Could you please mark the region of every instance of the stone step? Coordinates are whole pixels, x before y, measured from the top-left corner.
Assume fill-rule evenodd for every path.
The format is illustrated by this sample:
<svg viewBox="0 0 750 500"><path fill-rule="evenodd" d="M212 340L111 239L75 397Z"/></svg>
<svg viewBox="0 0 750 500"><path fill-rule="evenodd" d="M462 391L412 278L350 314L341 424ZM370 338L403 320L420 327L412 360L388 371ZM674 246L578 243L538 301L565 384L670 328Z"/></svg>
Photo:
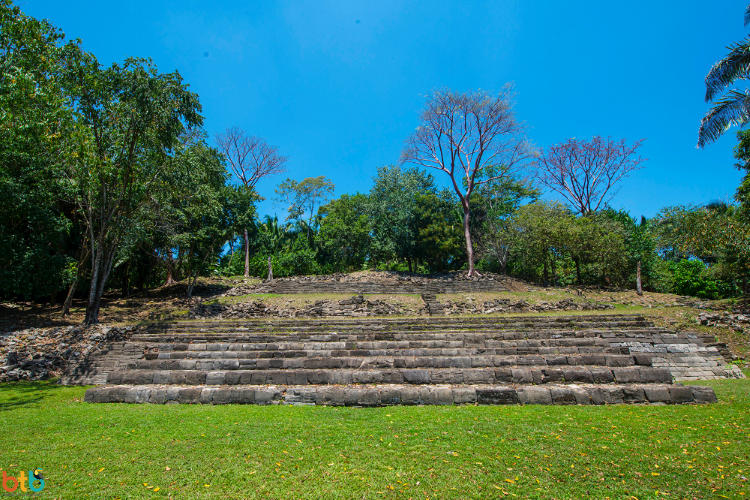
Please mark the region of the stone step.
<svg viewBox="0 0 750 500"><path fill-rule="evenodd" d="M357 359L361 362L363 358L389 357L398 358L466 357L485 357L490 356L508 358L537 356L556 358L553 364L591 364L574 360L578 356L593 356L603 361L597 364L609 364L603 360L605 356L617 356L623 354L623 347L607 348L599 346L583 346L579 347L477 348L415 348L371 350L363 349L316 349L299 350L282 348L274 350L187 350L171 350L149 351L136 358L148 360L219 359L280 359L289 358L293 359L318 358L350 358ZM559 360L567 356L572 359L567 362ZM120 359L134 359L123 357ZM625 353L630 354L626 348ZM504 365L509 363L502 361Z"/></svg>
<svg viewBox="0 0 750 500"><path fill-rule="evenodd" d="M168 385L108 386L89 388L85 394L84 401L91 403L209 404L278 404L352 406L374 407L396 405L427 405L476 404L499 405L515 404L574 405L633 404L700 404L717 402L713 388L700 386L660 385L647 385L637 384L598 386L588 384L576 385L549 384L545 386L474 385L470 386L441 385L429 386L379 385L370 387L282 386L273 387L252 385L243 385L232 387L189 387Z"/></svg>
<svg viewBox="0 0 750 500"><path fill-rule="evenodd" d="M596 321L544 322L529 321L507 322L498 323L490 321L479 323L445 322L438 322L434 324L414 323L392 323L382 324L373 319L370 323L346 324L332 322L324 325L305 325L303 320L298 320L297 324L293 323L275 324L271 321L250 323L244 323L240 321L214 324L208 324L198 321L188 324L159 324L142 327L143 331L152 333L187 332L205 331L220 332L241 330L271 332L282 332L286 331L305 332L346 331L361 331L365 329L375 331L426 331L443 330L447 328L464 330L479 329L545 329L554 328L561 329L600 328L609 329L621 327L645 327L654 326L651 322L641 319L630 321L608 320Z"/></svg>
<svg viewBox="0 0 750 500"><path fill-rule="evenodd" d="M480 384L513 383L517 384L580 383L605 384L612 383L657 383L670 384L673 378L669 369L636 366L620 367L602 367L566 366L558 368L521 366L487 369L449 368L411 369L388 368L348 369L254 369L200 370L183 369L171 370L123 370L113 371L108 374L107 383L136 385L159 384L186 385L259 385L263 384L274 385L335 385L388 383L397 384ZM95 372L88 376L100 374Z"/></svg>
<svg viewBox="0 0 750 500"><path fill-rule="evenodd" d="M374 326L385 328L402 325L412 328L433 328L448 324L453 324L465 326L492 324L496 325L519 324L529 325L536 324L553 324L564 325L586 323L613 323L618 324L648 322L643 315L635 314L601 314L591 315L579 314L577 315L543 316L525 315L508 315L498 316L484 315L472 317L463 316L459 317L373 318L332 318L322 319L272 318L221 320L198 320L152 323L146 327L155 329L204 327L215 329L227 326L239 325L244 327L283 328L291 326L305 329L339 327L351 327Z"/></svg>
<svg viewBox="0 0 750 500"><path fill-rule="evenodd" d="M148 334L131 335L130 343L138 342L171 343L219 343L223 342L236 343L320 342L434 341L482 341L487 340L502 341L545 340L562 342L566 339L591 339L595 338L606 339L612 342L705 343L702 337L688 333L676 335L663 330L637 329L607 331L595 330L580 330L567 332L558 330L542 331L492 331L476 332L446 331L430 333L373 333L349 334L336 332L302 335L294 333L258 334L232 333L196 333L156 335Z"/></svg>
<svg viewBox="0 0 750 500"><path fill-rule="evenodd" d="M652 366L651 356L647 355L632 356L595 354L544 356L537 355L521 356L476 355L430 356L335 356L316 356L305 353L297 357L270 358L252 357L181 359L150 359L136 360L127 364L127 369L165 370L220 370L291 369L324 369L376 367L401 368L478 368L520 366L605 366L612 367L635 366ZM226 354L246 354L244 353L222 353Z"/></svg>

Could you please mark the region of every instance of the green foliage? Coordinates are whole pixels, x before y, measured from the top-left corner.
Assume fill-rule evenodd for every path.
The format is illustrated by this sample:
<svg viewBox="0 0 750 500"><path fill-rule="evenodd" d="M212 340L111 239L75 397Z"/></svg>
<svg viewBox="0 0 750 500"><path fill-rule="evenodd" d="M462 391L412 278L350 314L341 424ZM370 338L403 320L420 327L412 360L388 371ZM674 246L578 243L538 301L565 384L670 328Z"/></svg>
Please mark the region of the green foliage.
<svg viewBox="0 0 750 500"><path fill-rule="evenodd" d="M317 238L321 253L321 262L326 263L332 271L344 272L361 269L367 259L370 248L370 220L368 216L368 197L358 193L352 196L344 195L319 208L318 214L321 221L320 228Z"/></svg>
<svg viewBox="0 0 750 500"><path fill-rule="evenodd" d="M60 75L73 44L63 45L63 34L46 21L39 21L23 14L11 1L1 0L0 5L0 166L0 251L0 296L22 296L28 299L52 296L65 287L69 278L68 269L77 246L72 237L78 229L70 200L71 188L63 174L65 163L73 148L72 136L75 124L60 84Z"/></svg>
<svg viewBox="0 0 750 500"><path fill-rule="evenodd" d="M424 260L434 269L442 269L454 265L461 250L460 219L456 219L456 200L448 190L438 190L433 176L417 168L402 169L396 166L385 166L379 168L369 195L369 213L372 233L371 259L377 263L393 259L406 260L409 269L413 271L416 260Z"/></svg>
<svg viewBox="0 0 750 500"><path fill-rule="evenodd" d="M710 275L710 271L704 263L699 260L680 260L680 261L668 263L668 270L673 292L682 295L687 295L707 299L719 299L728 297L734 295L735 291L733 286L725 281L716 279Z"/></svg>
<svg viewBox="0 0 750 500"><path fill-rule="evenodd" d="M667 207L658 214L655 221L655 228L657 251L670 260L697 259L707 266L710 273L716 280L734 284L730 287L719 287L719 295L726 296L739 290L739 282L746 283L750 273L750 225L742 210L735 206L723 204L710 204L705 206Z"/></svg>
<svg viewBox="0 0 750 500"><path fill-rule="evenodd" d="M321 269L316 259L316 251L309 246L307 238L304 234L300 234L293 239L287 247L271 256L272 260L274 278L284 277L298 275L304 275L321 274ZM251 257L250 262L250 275L265 278L267 274L268 268L267 255L263 255L259 253Z"/></svg>
<svg viewBox="0 0 750 500"><path fill-rule="evenodd" d="M706 114L700 124L698 146L703 147L716 140L733 125L743 126L747 124L750 119L750 91L746 90L730 89L736 80L748 79L748 68L750 64L750 37L729 47L730 51L728 55L714 64L705 78L706 89L705 102L714 101L714 105ZM745 27L750 19L750 5L745 11Z"/></svg>

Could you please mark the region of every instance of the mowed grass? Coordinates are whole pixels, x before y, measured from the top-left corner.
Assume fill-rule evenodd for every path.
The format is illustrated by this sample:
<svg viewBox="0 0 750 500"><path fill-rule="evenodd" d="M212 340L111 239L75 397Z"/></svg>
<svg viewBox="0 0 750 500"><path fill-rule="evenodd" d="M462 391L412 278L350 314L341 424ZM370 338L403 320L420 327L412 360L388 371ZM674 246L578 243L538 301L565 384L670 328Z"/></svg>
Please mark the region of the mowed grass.
<svg viewBox="0 0 750 500"><path fill-rule="evenodd" d="M0 468L17 476L19 469L43 468L46 484L38 498L78 499L83 498L167 498L186 499L303 498L348 499L543 498L547 499L746 498L750 495L750 380L705 382L716 389L720 403L701 406L622 406L594 407L500 406L347 408L275 406L176 406L108 404L93 405L81 402L85 387L61 387L50 383L0 384ZM15 497L20 494L0 492L0 496Z"/></svg>

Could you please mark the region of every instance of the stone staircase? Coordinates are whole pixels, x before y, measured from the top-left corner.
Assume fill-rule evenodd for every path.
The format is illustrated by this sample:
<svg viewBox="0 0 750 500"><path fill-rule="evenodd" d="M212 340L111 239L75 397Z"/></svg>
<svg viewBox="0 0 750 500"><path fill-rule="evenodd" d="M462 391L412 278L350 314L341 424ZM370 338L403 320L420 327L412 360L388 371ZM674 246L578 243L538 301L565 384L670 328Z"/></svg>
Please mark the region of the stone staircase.
<svg viewBox="0 0 750 500"><path fill-rule="evenodd" d="M421 297L425 304L427 308L429 315L436 315L438 316L445 315L444 309L441 303L438 301L435 293L422 293Z"/></svg>
<svg viewBox="0 0 750 500"><path fill-rule="evenodd" d="M741 371L727 365L712 337L688 333L676 333L656 327L640 315L602 315L451 318L284 320L196 321L149 325L123 342L113 342L88 356L84 362L60 380L66 384L107 384L87 390L86 402L169 403L318 404L372 406L399 404L538 404L703 403L717 400L709 387L684 386L672 380L743 377Z"/></svg>

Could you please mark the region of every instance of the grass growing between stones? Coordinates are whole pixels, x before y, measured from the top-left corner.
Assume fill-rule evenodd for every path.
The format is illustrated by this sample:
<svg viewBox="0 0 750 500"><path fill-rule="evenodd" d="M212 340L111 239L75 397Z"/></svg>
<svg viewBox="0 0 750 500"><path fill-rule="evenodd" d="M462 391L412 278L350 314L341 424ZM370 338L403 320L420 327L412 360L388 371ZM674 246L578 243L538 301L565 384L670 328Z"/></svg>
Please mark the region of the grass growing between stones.
<svg viewBox="0 0 750 500"><path fill-rule="evenodd" d="M270 406L167 406L81 403L84 387L61 387L50 383L21 383L0 385L0 468L16 475L18 471L41 467L46 478L45 489L36 498L218 498L500 498L504 497L529 498L747 498L750 494L749 436L750 380L708 382L721 398L719 404L699 406L617 406L603 407L551 406L346 408Z"/></svg>

